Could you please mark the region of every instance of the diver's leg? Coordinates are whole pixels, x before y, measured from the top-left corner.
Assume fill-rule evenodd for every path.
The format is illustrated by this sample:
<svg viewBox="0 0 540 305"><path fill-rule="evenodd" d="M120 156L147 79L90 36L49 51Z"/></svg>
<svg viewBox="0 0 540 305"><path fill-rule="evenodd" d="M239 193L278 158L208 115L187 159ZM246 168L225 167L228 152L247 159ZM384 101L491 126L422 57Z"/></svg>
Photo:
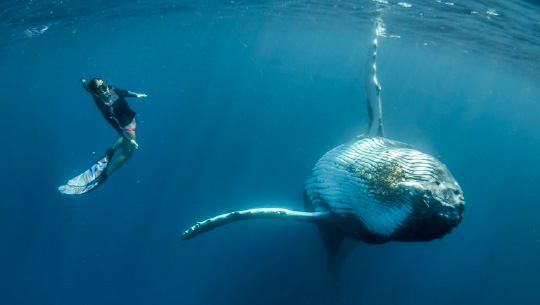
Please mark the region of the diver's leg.
<svg viewBox="0 0 540 305"><path fill-rule="evenodd" d="M131 158L134 149L131 143L130 143L122 138L117 141L113 147L114 150L118 149L118 147L122 146L122 154L115 158L113 160L107 171L107 174L110 175L124 163ZM130 131L132 132L127 132L130 137L131 138L135 140L136 139L136 135L134 131Z"/></svg>
<svg viewBox="0 0 540 305"><path fill-rule="evenodd" d="M119 148L124 141L123 137L120 137L117 141L113 146L112 149L115 151Z"/></svg>

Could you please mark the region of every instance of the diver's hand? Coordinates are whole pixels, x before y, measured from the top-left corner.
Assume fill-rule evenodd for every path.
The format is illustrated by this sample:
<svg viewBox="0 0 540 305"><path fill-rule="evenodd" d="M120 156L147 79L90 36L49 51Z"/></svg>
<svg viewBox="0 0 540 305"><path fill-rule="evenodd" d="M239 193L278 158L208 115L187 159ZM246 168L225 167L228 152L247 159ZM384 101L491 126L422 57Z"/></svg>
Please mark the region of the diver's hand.
<svg viewBox="0 0 540 305"><path fill-rule="evenodd" d="M81 79L80 78L82 85L85 90L92 94L94 94L93 92L89 90L86 79L82 78Z"/></svg>
<svg viewBox="0 0 540 305"><path fill-rule="evenodd" d="M134 148L137 149L138 149L138 144L135 140L131 139L130 141Z"/></svg>
<svg viewBox="0 0 540 305"><path fill-rule="evenodd" d="M148 96L146 94L142 94L138 93L136 94L137 98L143 98Z"/></svg>

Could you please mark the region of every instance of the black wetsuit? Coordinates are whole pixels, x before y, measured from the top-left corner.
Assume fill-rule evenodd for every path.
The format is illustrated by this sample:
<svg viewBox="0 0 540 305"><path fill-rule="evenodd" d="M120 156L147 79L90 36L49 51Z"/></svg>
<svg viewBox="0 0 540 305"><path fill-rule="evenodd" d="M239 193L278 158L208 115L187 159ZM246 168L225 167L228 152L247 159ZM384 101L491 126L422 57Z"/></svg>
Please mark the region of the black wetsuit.
<svg viewBox="0 0 540 305"><path fill-rule="evenodd" d="M136 115L136 114L129 106L124 97L137 97L136 93L125 90L118 89L108 85L109 90L108 95L92 93L96 105L100 110L106 120L122 135L125 127L131 124Z"/></svg>

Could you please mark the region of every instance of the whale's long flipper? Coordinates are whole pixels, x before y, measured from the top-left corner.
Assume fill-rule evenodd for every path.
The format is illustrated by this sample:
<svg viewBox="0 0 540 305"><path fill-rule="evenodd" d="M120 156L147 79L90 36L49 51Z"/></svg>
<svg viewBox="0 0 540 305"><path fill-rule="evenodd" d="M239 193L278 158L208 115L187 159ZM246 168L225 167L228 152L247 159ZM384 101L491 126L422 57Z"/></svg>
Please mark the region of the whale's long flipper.
<svg viewBox="0 0 540 305"><path fill-rule="evenodd" d="M373 33L372 47L370 50L368 57L367 66L365 70L365 83L367 99L368 125L366 133L367 135L371 134L372 125L373 125L374 114L376 114L378 120L377 135L383 137L384 137L384 129L382 117L382 111L381 88L377 78L377 69L376 62L377 58L378 36L382 36L384 29L379 21L376 21L374 26Z"/></svg>
<svg viewBox="0 0 540 305"><path fill-rule="evenodd" d="M280 208L256 208L252 209L232 212L216 216L198 223L182 233L182 239L187 240L218 227L234 222L242 220L255 219L280 219L301 221L310 222L320 222L330 214L327 212L303 212Z"/></svg>

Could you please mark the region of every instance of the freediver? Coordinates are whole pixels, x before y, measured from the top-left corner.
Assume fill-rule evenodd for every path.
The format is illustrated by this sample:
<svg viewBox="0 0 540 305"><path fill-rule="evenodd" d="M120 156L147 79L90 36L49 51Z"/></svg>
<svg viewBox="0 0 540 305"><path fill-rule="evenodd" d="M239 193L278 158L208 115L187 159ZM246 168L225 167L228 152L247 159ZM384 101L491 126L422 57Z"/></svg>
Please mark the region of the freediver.
<svg viewBox="0 0 540 305"><path fill-rule="evenodd" d="M122 146L122 154L113 159L110 165L109 165L101 182L110 175L128 160L131 158L134 149L138 149L138 144L136 141L136 131L137 123L135 118L136 114L129 106L125 98L131 97L144 98L148 95L120 89L109 85L102 79L98 78L94 78L87 83L85 79L81 79L83 87L93 96L95 104L101 112L103 116L113 127L120 135L120 137L113 146L106 151L109 158Z"/></svg>

